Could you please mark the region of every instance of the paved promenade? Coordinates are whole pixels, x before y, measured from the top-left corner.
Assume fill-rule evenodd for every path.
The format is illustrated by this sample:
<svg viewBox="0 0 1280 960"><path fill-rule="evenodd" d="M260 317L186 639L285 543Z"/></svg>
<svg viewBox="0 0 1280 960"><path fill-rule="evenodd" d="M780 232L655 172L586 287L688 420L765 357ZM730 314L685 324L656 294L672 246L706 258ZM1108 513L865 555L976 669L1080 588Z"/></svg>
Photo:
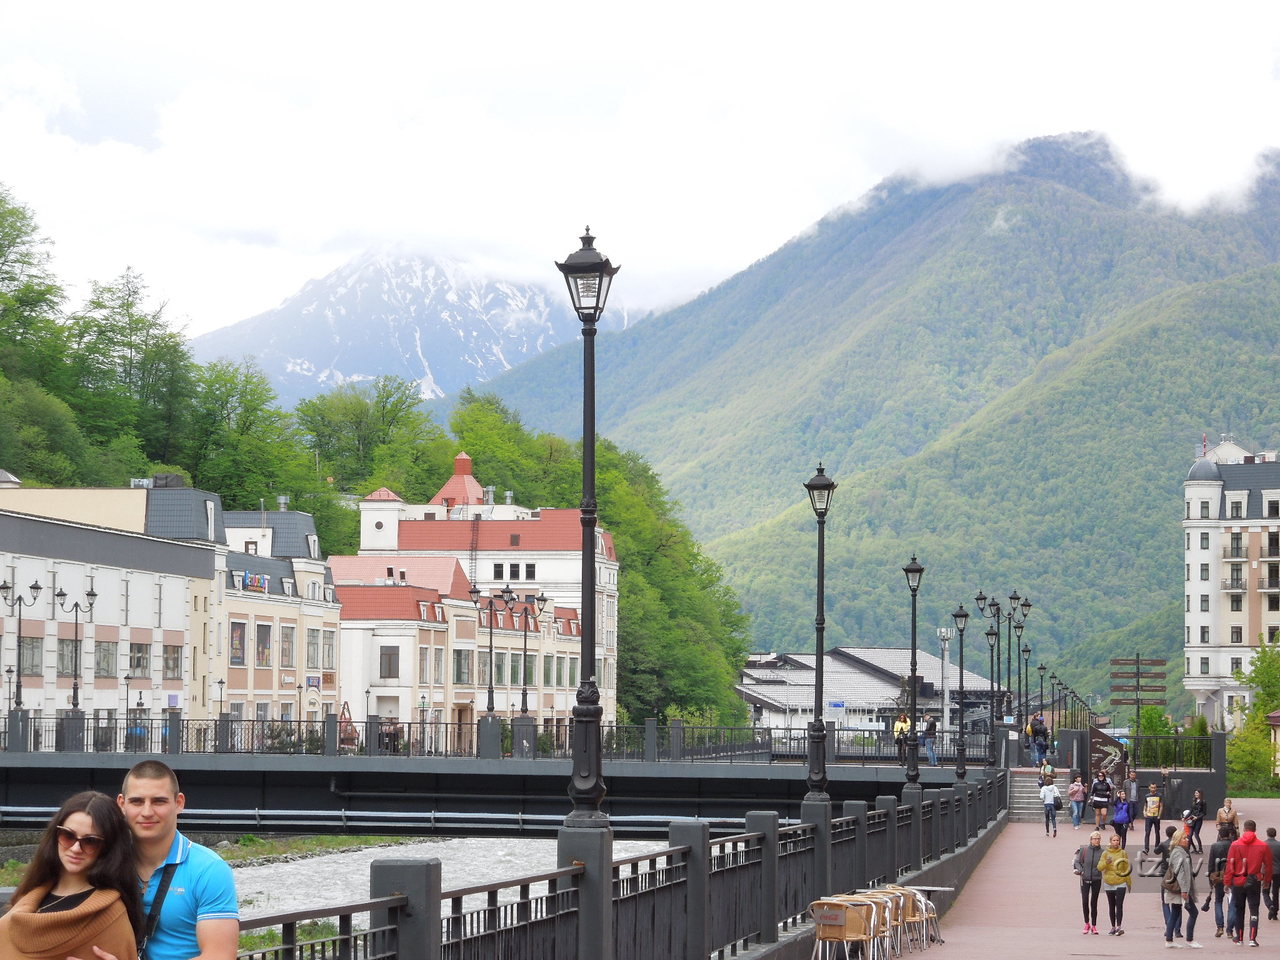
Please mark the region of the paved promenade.
<svg viewBox="0 0 1280 960"><path fill-rule="evenodd" d="M1083 923L1078 883L1070 867L1077 846L1088 841L1088 829L1073 830L1068 811L1056 838L1046 839L1041 823L1008 823L941 923L945 944L928 951L937 960L997 960L1046 956L1148 958L1156 951L1175 953L1165 947L1157 879L1135 878L1134 890L1125 898L1124 937L1109 936L1105 892L1099 895L1099 936L1081 935ZM1251 950L1214 937L1216 926L1212 909L1199 915L1195 932L1204 949L1180 952L1204 958L1215 954L1274 955L1280 952L1280 921L1267 921L1264 909L1259 932L1260 950ZM1268 825L1280 828L1280 799L1243 799L1234 803L1242 819L1256 819L1261 837ZM1126 848L1135 864L1142 840L1132 831ZM1201 834L1208 850L1212 825L1207 823ZM1196 878L1202 900L1207 886L1202 875ZM1104 847L1110 834L1104 833Z"/></svg>

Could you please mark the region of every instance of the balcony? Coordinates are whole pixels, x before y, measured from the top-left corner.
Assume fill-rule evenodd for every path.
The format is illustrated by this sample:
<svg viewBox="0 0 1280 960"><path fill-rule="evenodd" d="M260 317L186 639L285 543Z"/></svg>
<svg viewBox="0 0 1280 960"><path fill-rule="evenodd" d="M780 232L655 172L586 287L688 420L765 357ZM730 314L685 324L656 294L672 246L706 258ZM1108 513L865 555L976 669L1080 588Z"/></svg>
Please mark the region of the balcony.
<svg viewBox="0 0 1280 960"><path fill-rule="evenodd" d="M1259 554L1259 558L1265 560L1280 560L1280 546L1265 546L1260 546Z"/></svg>
<svg viewBox="0 0 1280 960"><path fill-rule="evenodd" d="M1221 589L1226 593L1237 592L1242 593L1247 590L1247 580L1242 579L1223 579L1221 582Z"/></svg>
<svg viewBox="0 0 1280 960"><path fill-rule="evenodd" d="M1249 556L1249 550L1247 546L1224 546L1222 553L1223 559L1246 560Z"/></svg>
<svg viewBox="0 0 1280 960"><path fill-rule="evenodd" d="M1280 593L1280 577L1265 577L1257 579L1257 589L1262 592L1267 593Z"/></svg>

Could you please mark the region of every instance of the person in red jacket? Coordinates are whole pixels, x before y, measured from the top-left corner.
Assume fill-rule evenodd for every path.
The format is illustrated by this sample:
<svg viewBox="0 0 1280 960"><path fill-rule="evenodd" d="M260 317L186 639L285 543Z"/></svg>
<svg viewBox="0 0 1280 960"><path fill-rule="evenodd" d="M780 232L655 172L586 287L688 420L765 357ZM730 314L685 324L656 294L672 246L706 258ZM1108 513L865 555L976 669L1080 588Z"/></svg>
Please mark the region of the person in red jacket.
<svg viewBox="0 0 1280 960"><path fill-rule="evenodd" d="M1242 943L1245 902L1248 902L1250 916L1249 945L1256 948L1259 919L1259 905L1262 890L1269 885L1272 873L1272 863L1270 851L1266 844L1256 837L1256 821L1244 820L1242 836L1229 847L1223 880L1224 886L1231 891L1232 926L1235 932L1235 943Z"/></svg>

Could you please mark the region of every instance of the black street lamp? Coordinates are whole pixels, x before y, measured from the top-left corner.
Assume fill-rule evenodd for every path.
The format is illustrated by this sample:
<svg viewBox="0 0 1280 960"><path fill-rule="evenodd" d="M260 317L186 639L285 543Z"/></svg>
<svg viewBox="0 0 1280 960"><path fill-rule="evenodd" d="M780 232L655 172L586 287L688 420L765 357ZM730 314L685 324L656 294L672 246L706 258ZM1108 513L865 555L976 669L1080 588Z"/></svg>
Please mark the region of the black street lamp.
<svg viewBox="0 0 1280 960"><path fill-rule="evenodd" d="M582 497L580 510L582 533L581 566L580 641L581 676L573 711L573 767L568 791L573 805L564 825L575 827L607 828L609 821L601 806L606 790L602 769L601 719L603 712L596 673L596 578L595 545L597 518L596 483L595 348L596 327L605 306L612 280L619 269L596 249L588 227L581 239L582 247L555 265L564 275L573 307L583 326L583 366Z"/></svg>
<svg viewBox="0 0 1280 960"><path fill-rule="evenodd" d="M1021 649L1020 678L1022 682L1022 703L1019 716L1023 718L1022 726L1018 728L1024 732L1030 720L1029 688L1030 684L1030 671L1029 662L1031 651L1029 645L1024 644ZM1024 736L1029 745L1030 739L1029 734Z"/></svg>
<svg viewBox="0 0 1280 960"><path fill-rule="evenodd" d="M809 729L809 769L807 779L808 791L805 800L825 802L830 800L827 790L826 752L827 730L823 712L824 694L825 572L825 521L836 485L819 464L815 475L805 484L817 522L817 542L814 717Z"/></svg>
<svg viewBox="0 0 1280 960"><path fill-rule="evenodd" d="M1013 629L1016 624L1019 628L1019 640L1021 636L1021 625L1024 624L1032 605L1029 599L1021 597L1016 590L1009 595L1009 609L1005 611L998 600L993 598L989 599L980 592L975 598L979 613L992 620L998 631L1002 620L1006 626L1006 650L1004 680L1005 688L1014 683L1013 668ZM1008 714L1016 713L1013 708L1018 696L1013 692L1001 688ZM1000 688L999 661L998 652L995 661L997 670L996 685ZM1020 713L1014 720L1020 720ZM1020 723L1020 728L1026 724Z"/></svg>
<svg viewBox="0 0 1280 960"><path fill-rule="evenodd" d="M90 587L85 596L85 605L77 601L69 607L67 603L68 596L64 590L60 588L55 592L55 598L64 612L70 611L74 612L74 629L75 659L73 679L72 701L71 705L73 710L79 710L79 681L82 669L80 626L79 616L82 611L86 614L86 619L91 616L93 608L97 598L96 592Z"/></svg>
<svg viewBox="0 0 1280 960"><path fill-rule="evenodd" d="M7 683L6 692L6 709L11 709L11 704L12 684L14 672L12 664L5 669Z"/></svg>
<svg viewBox="0 0 1280 960"><path fill-rule="evenodd" d="M17 608L17 641L16 645L17 665L16 693L13 705L18 710L23 709L22 694L22 628L23 608L35 604L43 588L39 581L33 581L29 588L31 596L30 600L17 593L7 580L0 583L0 597L11 614Z"/></svg>
<svg viewBox="0 0 1280 960"><path fill-rule="evenodd" d="M969 615L961 603L952 616L958 632L959 658L959 705L958 740L956 744L956 780L964 780L966 776L966 761L965 702L964 675L964 635Z"/></svg>
<svg viewBox="0 0 1280 960"><path fill-rule="evenodd" d="M495 710L494 691L494 628L495 612L504 609L509 610L513 608L516 598L509 585L506 585L499 594L486 597L484 607L487 611L488 635L488 680L486 713L492 716ZM474 585L469 592L471 599L478 612L482 608L481 599L481 591Z"/></svg>
<svg viewBox="0 0 1280 960"><path fill-rule="evenodd" d="M919 779L918 758L918 740L916 720L917 700L917 595L924 568L913 554L909 563L902 568L907 580L911 595L911 636L909 714L908 755L906 778L909 785L916 785Z"/></svg>
<svg viewBox="0 0 1280 960"><path fill-rule="evenodd" d="M1042 719L1045 707L1044 700L1044 680L1047 667L1042 663L1037 666L1037 671L1039 675L1039 703L1038 712Z"/></svg>
<svg viewBox="0 0 1280 960"><path fill-rule="evenodd" d="M528 716L527 701L528 653L528 630L531 608L533 622L537 625L549 599L540 591L539 595L526 603L521 611L522 617L521 705L520 715Z"/></svg>
<svg viewBox="0 0 1280 960"><path fill-rule="evenodd" d="M999 635L995 625L990 625L985 633L989 646L989 707L990 711L988 745L988 763L993 766L996 762L995 718L995 674L998 667L998 663L995 657L995 650Z"/></svg>
<svg viewBox="0 0 1280 960"><path fill-rule="evenodd" d="M223 705L223 698L225 683L225 679L218 679L217 684L219 691L218 699L219 709L219 716L224 712Z"/></svg>

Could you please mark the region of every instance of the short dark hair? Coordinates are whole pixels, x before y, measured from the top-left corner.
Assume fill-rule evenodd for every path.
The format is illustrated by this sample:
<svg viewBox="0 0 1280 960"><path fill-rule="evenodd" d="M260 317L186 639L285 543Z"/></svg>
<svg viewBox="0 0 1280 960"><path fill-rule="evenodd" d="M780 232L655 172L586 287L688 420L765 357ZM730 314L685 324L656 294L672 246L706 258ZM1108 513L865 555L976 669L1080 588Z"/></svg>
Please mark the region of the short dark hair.
<svg viewBox="0 0 1280 960"><path fill-rule="evenodd" d="M1243 829L1247 831L1256 831L1256 822L1251 819L1246 819L1243 823Z"/></svg>
<svg viewBox="0 0 1280 960"><path fill-rule="evenodd" d="M159 760L149 759L135 764L126 774L122 782L121 795L127 795L127 784L129 779L158 780L168 780L175 796L180 792L179 782L176 774L171 767Z"/></svg>
<svg viewBox="0 0 1280 960"><path fill-rule="evenodd" d="M1276 837L1277 831L1275 827L1268 827L1266 831L1268 837L1271 838Z"/></svg>

